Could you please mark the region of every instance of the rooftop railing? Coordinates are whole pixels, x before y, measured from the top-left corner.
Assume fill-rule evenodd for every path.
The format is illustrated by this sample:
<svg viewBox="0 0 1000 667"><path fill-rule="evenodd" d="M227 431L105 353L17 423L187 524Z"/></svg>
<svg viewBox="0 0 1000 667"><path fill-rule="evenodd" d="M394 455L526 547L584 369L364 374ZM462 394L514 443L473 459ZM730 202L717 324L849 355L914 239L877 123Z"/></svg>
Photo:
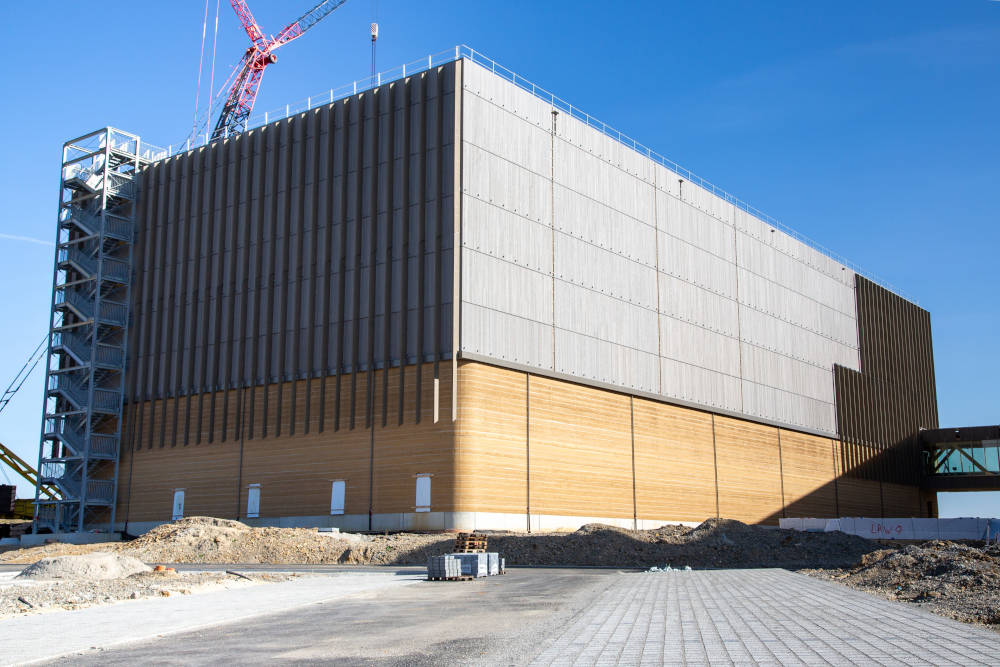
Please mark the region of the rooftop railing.
<svg viewBox="0 0 1000 667"><path fill-rule="evenodd" d="M782 223L778 220L635 140L631 137L576 107L465 44L353 82L251 117L246 126L247 131L377 87L383 84L461 59L477 64L551 105L554 109L567 114L640 154L656 162L685 179L833 260L917 305L917 300L907 295L889 283L828 248ZM211 132L206 132L181 144L160 148L143 142L142 155L154 160L164 158L206 145L211 142Z"/></svg>

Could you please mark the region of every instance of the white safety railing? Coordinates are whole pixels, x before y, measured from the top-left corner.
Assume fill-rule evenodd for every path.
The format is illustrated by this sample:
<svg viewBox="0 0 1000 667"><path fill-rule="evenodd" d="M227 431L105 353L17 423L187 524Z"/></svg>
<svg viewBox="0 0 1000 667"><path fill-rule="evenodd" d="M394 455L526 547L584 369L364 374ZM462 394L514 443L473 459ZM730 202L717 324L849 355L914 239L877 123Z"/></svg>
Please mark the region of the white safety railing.
<svg viewBox="0 0 1000 667"><path fill-rule="evenodd" d="M569 115L642 155L660 164L685 179L855 272L916 304L916 300L902 292L886 281L866 271L858 265L810 238L785 225L778 220L635 140L622 132L565 101L467 45L459 45L453 48L350 83L251 117L246 126L248 130L301 113L380 86L384 82L389 82L422 72L459 59L464 59L483 67L551 105L554 109ZM181 144L160 148L143 143L142 157L161 159L206 145L211 142L211 133L207 132Z"/></svg>

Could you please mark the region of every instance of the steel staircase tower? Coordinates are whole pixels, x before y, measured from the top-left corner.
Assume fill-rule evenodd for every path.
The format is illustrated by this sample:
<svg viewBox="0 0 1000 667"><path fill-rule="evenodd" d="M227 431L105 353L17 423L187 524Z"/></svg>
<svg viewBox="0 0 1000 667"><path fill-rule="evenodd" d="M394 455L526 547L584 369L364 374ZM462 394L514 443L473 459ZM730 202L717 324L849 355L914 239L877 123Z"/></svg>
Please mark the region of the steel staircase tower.
<svg viewBox="0 0 1000 667"><path fill-rule="evenodd" d="M35 531L74 532L105 528L113 531L121 433L125 360L129 314L135 203L140 169L149 161L141 156L140 137L108 127L67 142L63 148L58 225L35 510ZM60 498L52 498L42 488L54 486L62 493Z"/></svg>

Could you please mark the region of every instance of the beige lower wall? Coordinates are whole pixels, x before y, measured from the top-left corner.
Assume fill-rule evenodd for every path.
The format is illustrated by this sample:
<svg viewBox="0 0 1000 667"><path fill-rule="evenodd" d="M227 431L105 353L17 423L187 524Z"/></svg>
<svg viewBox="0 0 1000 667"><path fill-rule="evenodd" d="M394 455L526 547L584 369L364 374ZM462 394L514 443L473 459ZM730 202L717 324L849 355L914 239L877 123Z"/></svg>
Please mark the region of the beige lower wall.
<svg viewBox="0 0 1000 667"><path fill-rule="evenodd" d="M221 393L217 394L214 437L209 443L209 421L205 417L201 443L184 445L182 438L172 446L172 430L162 439L157 430L142 430L122 453L117 521L169 521L174 490L185 489L185 516L200 515L245 519L249 484L260 484L260 517L329 515L332 480L345 480L345 514L369 514L369 476L375 480L370 509L375 514L414 512L416 473L431 473L432 508L437 511L455 510L454 423L451 417L451 362L439 364L439 421L434 423L434 387L433 364L426 364L422 370L420 422L416 422L415 368L406 369L403 423L399 424L399 369L390 369L384 427L382 419L383 371L374 372L374 449L371 430L366 427L368 400L367 373L357 375L355 387L355 427L350 429L350 376L343 377L340 429L334 431L333 408L336 398L332 380L328 382L325 427L319 431L320 380L312 380L309 392L301 380L293 393L290 382L257 389L254 400L255 428L251 431L248 416L240 431L237 392L232 392L227 415ZM143 407L159 420L160 403ZM272 435L280 415L282 435ZM261 437L266 415L269 435ZM137 419L138 411L129 409L128 419ZM223 442L223 418L229 431ZM170 399L165 403L170 416L173 403Z"/></svg>
<svg viewBox="0 0 1000 667"><path fill-rule="evenodd" d="M444 361L439 366L438 423L434 422L434 365L423 365L418 412L415 367L407 367L403 383L398 369L374 372L374 458L368 421L368 374L342 377L338 409L335 378L327 378L324 404L321 379L274 385L251 392L210 395L130 406L125 429L133 444L122 452L117 522L169 521L174 489L185 489L185 514L245 518L248 485L261 484L260 517L328 516L332 480L346 481L345 514L356 516L414 513L416 474L429 472L432 476L432 512L487 513L527 517L600 517L618 522L665 520L695 522L717 516L773 525L783 516L925 516L927 504L916 488L861 479L845 468L839 441L475 362L459 363L456 419L452 414L452 364Z"/></svg>
<svg viewBox="0 0 1000 667"><path fill-rule="evenodd" d="M880 482L851 477L851 463L845 468L838 440L677 406L477 362L461 362L459 369L459 412L456 431L456 502L463 512L502 512L618 519L696 521L718 516L754 523L776 524L782 516L834 517L883 514L883 486ZM925 516L916 487L885 485L899 516Z"/></svg>
<svg viewBox="0 0 1000 667"><path fill-rule="evenodd" d="M668 516L679 521L699 521L718 515L715 474L715 457L711 414L644 399L633 399L635 436L636 503L638 518L647 518Z"/></svg>

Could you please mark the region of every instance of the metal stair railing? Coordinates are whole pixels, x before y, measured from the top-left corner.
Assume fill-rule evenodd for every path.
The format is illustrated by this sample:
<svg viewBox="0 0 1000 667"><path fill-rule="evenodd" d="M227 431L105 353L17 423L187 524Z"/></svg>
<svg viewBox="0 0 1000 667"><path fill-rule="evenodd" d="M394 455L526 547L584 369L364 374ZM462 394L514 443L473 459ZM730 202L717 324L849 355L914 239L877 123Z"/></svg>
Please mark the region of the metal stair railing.
<svg viewBox="0 0 1000 667"><path fill-rule="evenodd" d="M128 318L128 308L127 304L105 300L101 300L100 321L106 323L121 327L126 325Z"/></svg>
<svg viewBox="0 0 1000 667"><path fill-rule="evenodd" d="M67 214L62 224L74 224L89 236L95 236L102 230L102 222L99 216L79 206L72 205L66 208ZM126 242L132 242L134 235L134 224L130 221L107 213L103 227L105 237Z"/></svg>
<svg viewBox="0 0 1000 667"><path fill-rule="evenodd" d="M123 284L129 281L131 272L127 263L120 260L105 256L103 260L102 275L106 279L110 279Z"/></svg>
<svg viewBox="0 0 1000 667"><path fill-rule="evenodd" d="M124 351L120 346L98 343L96 350L96 363L106 367L117 369L122 368L124 364Z"/></svg>
<svg viewBox="0 0 1000 667"><path fill-rule="evenodd" d="M114 481L102 479L87 479L87 500L90 502L98 502L108 504L114 502Z"/></svg>
<svg viewBox="0 0 1000 667"><path fill-rule="evenodd" d="M60 264L70 263L86 276L92 278L96 276L98 271L98 263L95 258L85 253L75 246L70 246L59 249L59 260Z"/></svg>
<svg viewBox="0 0 1000 667"><path fill-rule="evenodd" d="M83 434L67 424L65 419L55 418L48 418L46 426L46 431L45 436L48 438L56 438L71 449L75 455L81 455L84 451L85 447Z"/></svg>
<svg viewBox="0 0 1000 667"><path fill-rule="evenodd" d="M55 305L59 306L64 304L74 309L85 320L94 320L94 303L74 290L68 289L62 289L57 292ZM125 325L127 321L128 309L127 304L102 299L100 303L100 322L120 327Z"/></svg>
<svg viewBox="0 0 1000 667"><path fill-rule="evenodd" d="M76 314L85 320L94 320L94 306L92 301L82 296L73 290L67 289L59 289L55 296L55 303L56 307L65 305L76 311Z"/></svg>
<svg viewBox="0 0 1000 667"><path fill-rule="evenodd" d="M106 224L104 232L106 237L111 237L121 241L130 242L133 240L134 232L134 226L132 222L128 220L121 219L111 215L107 215L106 219Z"/></svg>
<svg viewBox="0 0 1000 667"><path fill-rule="evenodd" d="M85 407L87 403L87 391L77 383L72 381L67 375L51 375L50 380L49 393L57 392L72 403L76 408L81 409Z"/></svg>
<svg viewBox="0 0 1000 667"><path fill-rule="evenodd" d="M105 459L115 459L118 455L118 439L114 434L92 433L90 443L90 456Z"/></svg>
<svg viewBox="0 0 1000 667"><path fill-rule="evenodd" d="M67 218L62 222L76 224L79 228L90 236L97 235L100 229L100 217L78 206L71 206L67 208L68 214Z"/></svg>
<svg viewBox="0 0 1000 667"><path fill-rule="evenodd" d="M92 193L96 193L101 189L103 178L103 166L83 167L80 165L69 165L65 170L64 180L69 185L75 184Z"/></svg>
<svg viewBox="0 0 1000 667"><path fill-rule="evenodd" d="M55 333L52 338L52 345L54 350L59 351L55 348L63 348L71 354L81 366L89 364L91 356L91 344L80 336L70 331Z"/></svg>
<svg viewBox="0 0 1000 667"><path fill-rule="evenodd" d="M49 392L59 392L79 408L85 408L88 400L88 389L67 375L51 375ZM93 388L93 407L104 413L117 414L120 394L115 390L99 388Z"/></svg>
<svg viewBox="0 0 1000 667"><path fill-rule="evenodd" d="M50 417L46 422L45 437L49 439L57 439L69 448L75 456L83 456L86 450L90 456L105 459L114 459L118 453L118 438L115 434L105 433L91 433L89 451L85 446L85 435L69 424L65 419Z"/></svg>
<svg viewBox="0 0 1000 667"><path fill-rule="evenodd" d="M99 260L81 250L74 245L59 249L59 262L72 264L89 278L97 277L99 270ZM130 270L128 264L120 260L104 256L101 277L125 284L130 278Z"/></svg>
<svg viewBox="0 0 1000 667"><path fill-rule="evenodd" d="M137 190L137 186L133 177L129 175L115 172L108 172L106 175L108 178L106 185L106 189L108 193L117 198L130 200L134 199Z"/></svg>

